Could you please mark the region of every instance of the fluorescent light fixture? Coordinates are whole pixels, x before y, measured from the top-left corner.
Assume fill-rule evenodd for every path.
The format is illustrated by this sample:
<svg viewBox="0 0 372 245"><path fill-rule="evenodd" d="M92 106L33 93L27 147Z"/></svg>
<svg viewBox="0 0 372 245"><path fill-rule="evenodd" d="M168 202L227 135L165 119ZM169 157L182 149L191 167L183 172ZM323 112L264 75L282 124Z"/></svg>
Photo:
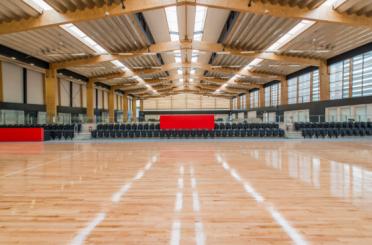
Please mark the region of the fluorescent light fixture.
<svg viewBox="0 0 372 245"><path fill-rule="evenodd" d="M183 74L183 70L182 69L178 69L177 71L178 75L182 75Z"/></svg>
<svg viewBox="0 0 372 245"><path fill-rule="evenodd" d="M222 66L211 66L212 69L217 69L222 68Z"/></svg>
<svg viewBox="0 0 372 245"><path fill-rule="evenodd" d="M38 11L39 9L44 10L43 11L55 10L52 7L43 0L23 0L23 2L24 2L33 8ZM38 9L36 8L40 8Z"/></svg>
<svg viewBox="0 0 372 245"><path fill-rule="evenodd" d="M194 75L195 73L196 75L196 69L191 69L190 74Z"/></svg>
<svg viewBox="0 0 372 245"><path fill-rule="evenodd" d="M191 59L192 63L197 63L198 59L198 56L195 56L193 54Z"/></svg>
<svg viewBox="0 0 372 245"><path fill-rule="evenodd" d="M131 53L118 53L118 55L125 56L131 56L135 54Z"/></svg>
<svg viewBox="0 0 372 245"><path fill-rule="evenodd" d="M166 7L165 10L168 26L169 31L170 35L171 41L175 41L179 40L179 35L178 22L177 7L175 6L171 6L173 7Z"/></svg>
<svg viewBox="0 0 372 245"><path fill-rule="evenodd" d="M179 56L175 57L176 64L177 63L181 63L182 61L181 57L177 57Z"/></svg>
<svg viewBox="0 0 372 245"><path fill-rule="evenodd" d="M217 55L227 55L232 53L228 51L220 51L215 53L219 54Z"/></svg>
<svg viewBox="0 0 372 245"><path fill-rule="evenodd" d="M104 54L108 53L103 47L98 44L92 39L83 32L77 27L73 24L63 24L65 25L60 25L61 28L68 32L73 36L79 40L87 46L93 50L98 54Z"/></svg>
<svg viewBox="0 0 372 245"><path fill-rule="evenodd" d="M257 52L255 51L242 51L239 53L244 54L253 54Z"/></svg>

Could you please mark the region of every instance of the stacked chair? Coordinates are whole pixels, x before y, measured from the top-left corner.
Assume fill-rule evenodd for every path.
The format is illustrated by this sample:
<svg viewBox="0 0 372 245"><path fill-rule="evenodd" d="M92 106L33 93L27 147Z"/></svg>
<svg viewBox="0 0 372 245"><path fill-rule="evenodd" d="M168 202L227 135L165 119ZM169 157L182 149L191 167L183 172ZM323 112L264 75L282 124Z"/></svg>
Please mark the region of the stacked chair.
<svg viewBox="0 0 372 245"><path fill-rule="evenodd" d="M350 136L372 136L372 122L321 122L319 123L305 122L294 123L294 127L296 131L301 131L304 138L312 138L314 137L319 138L319 137L326 138L324 137L334 138Z"/></svg>
<svg viewBox="0 0 372 245"><path fill-rule="evenodd" d="M278 124L256 123L251 124L247 123L216 123L214 130L198 129L185 129L181 130L177 129L160 130L160 123L128 123L126 124L101 124L97 125L97 129L92 131L92 138L199 138L232 137L284 137L284 130L280 129Z"/></svg>
<svg viewBox="0 0 372 245"><path fill-rule="evenodd" d="M25 124L19 125L21 124L17 124L15 125L0 125L0 128L43 128L44 130L44 141L55 140L65 140L70 139L70 140L74 139L75 135L75 131L79 132L79 129L81 132L81 124L64 124L66 125L58 124L35 124L29 125Z"/></svg>

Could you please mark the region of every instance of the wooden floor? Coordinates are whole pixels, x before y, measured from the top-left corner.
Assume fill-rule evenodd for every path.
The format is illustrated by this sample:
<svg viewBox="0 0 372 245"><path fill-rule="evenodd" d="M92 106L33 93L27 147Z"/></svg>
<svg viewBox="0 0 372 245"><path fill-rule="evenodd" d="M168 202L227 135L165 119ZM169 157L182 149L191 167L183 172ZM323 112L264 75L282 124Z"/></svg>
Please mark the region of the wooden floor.
<svg viewBox="0 0 372 245"><path fill-rule="evenodd" d="M279 142L252 142L190 142L75 144L42 144L26 143L0 144L0 244L184 244L224 244L372 244L372 141L338 142L285 141Z"/></svg>

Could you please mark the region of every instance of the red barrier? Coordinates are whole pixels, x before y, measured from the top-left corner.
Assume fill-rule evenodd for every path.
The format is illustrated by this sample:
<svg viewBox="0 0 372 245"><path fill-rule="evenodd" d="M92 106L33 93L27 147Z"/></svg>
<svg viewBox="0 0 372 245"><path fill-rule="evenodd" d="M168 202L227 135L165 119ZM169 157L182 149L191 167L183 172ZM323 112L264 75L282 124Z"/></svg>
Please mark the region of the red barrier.
<svg viewBox="0 0 372 245"><path fill-rule="evenodd" d="M42 128L0 128L0 142L11 142L32 141L43 141L44 139L44 129Z"/></svg>
<svg viewBox="0 0 372 245"><path fill-rule="evenodd" d="M214 115L161 115L160 118L160 128L163 129L214 129Z"/></svg>

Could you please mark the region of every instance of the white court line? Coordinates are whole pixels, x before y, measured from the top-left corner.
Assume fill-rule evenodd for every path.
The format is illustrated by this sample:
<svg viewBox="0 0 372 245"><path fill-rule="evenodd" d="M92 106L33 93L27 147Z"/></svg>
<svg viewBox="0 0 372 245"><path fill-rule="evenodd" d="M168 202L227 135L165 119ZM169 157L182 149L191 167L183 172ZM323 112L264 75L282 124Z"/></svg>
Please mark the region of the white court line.
<svg viewBox="0 0 372 245"><path fill-rule="evenodd" d="M198 194L198 192L194 190L192 194L193 198L193 211L197 213L198 212L200 211L200 204Z"/></svg>
<svg viewBox="0 0 372 245"><path fill-rule="evenodd" d="M196 242L197 245L204 245L205 243L205 237L204 233L203 224L200 222L196 222L195 225Z"/></svg>
<svg viewBox="0 0 372 245"><path fill-rule="evenodd" d="M181 228L181 223L178 221L174 221L172 226L172 230L171 235L170 245L178 245L180 244Z"/></svg>
<svg viewBox="0 0 372 245"><path fill-rule="evenodd" d="M267 211L272 217L282 228L292 240L295 244L300 245L304 245L309 244L294 227L292 227L288 221L281 215L279 211L274 208L272 204L266 203L264 197L260 193L256 192L254 188L251 186L249 182L243 180L240 176L236 170L231 168L226 161L223 160L221 156L217 155L217 160L227 172L229 172L234 179L241 184L242 184L245 190L251 197L255 199L257 203L262 204Z"/></svg>
<svg viewBox="0 0 372 245"><path fill-rule="evenodd" d="M73 245L78 245L83 244L86 238L94 229L94 228L104 220L106 216L106 213L104 212L100 212L102 213L98 213L96 217L83 229L81 230L77 236L75 236L75 237L70 244Z"/></svg>
<svg viewBox="0 0 372 245"><path fill-rule="evenodd" d="M178 180L178 187L179 189L183 189L184 183L183 184L183 180L184 179L180 178Z"/></svg>
<svg viewBox="0 0 372 245"><path fill-rule="evenodd" d="M97 226L106 218L106 213L104 212L99 212L96 217L90 222L81 230L79 232L73 239L70 244L73 245L79 245L84 244L84 243L86 239L94 229ZM158 159L156 158L152 158L152 160L145 166L143 170L139 170L132 180L122 186L119 191L113 194L111 198L112 203L117 203L121 200L124 195L124 194L128 192L132 186L134 182L142 178L146 172L146 171L150 170L154 162L151 162Z"/></svg>
<svg viewBox="0 0 372 245"><path fill-rule="evenodd" d="M182 210L183 202L183 194L182 192L178 192L176 195L175 211L178 212L180 212Z"/></svg>
<svg viewBox="0 0 372 245"><path fill-rule="evenodd" d="M193 166L190 166L190 180L192 191L193 210L198 221L195 222L195 240L197 245L204 245L205 243L206 238L204 232L203 225L201 221L200 214L200 204L199 197L197 189L197 182L195 177L194 176L194 170Z"/></svg>
<svg viewBox="0 0 372 245"><path fill-rule="evenodd" d="M25 171L28 170L34 169L39 167L48 165L54 162L67 159L81 154L85 152L80 152L78 153L74 153L68 156L61 157L53 160L51 160L47 162L36 165L29 167L18 170L7 174L0 177L0 178L4 178L7 177L12 176Z"/></svg>

